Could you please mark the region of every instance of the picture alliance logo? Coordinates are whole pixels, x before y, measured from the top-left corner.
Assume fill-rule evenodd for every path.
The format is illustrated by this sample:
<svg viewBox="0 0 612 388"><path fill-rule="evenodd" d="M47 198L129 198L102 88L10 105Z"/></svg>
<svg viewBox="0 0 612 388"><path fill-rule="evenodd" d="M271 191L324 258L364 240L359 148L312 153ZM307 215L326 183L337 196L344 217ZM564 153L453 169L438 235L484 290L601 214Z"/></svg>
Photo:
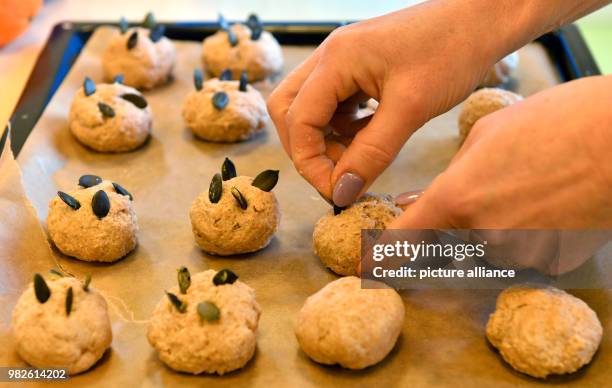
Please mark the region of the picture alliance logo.
<svg viewBox="0 0 612 388"><path fill-rule="evenodd" d="M461 261L470 257L482 258L486 255L485 248L487 242L486 240L479 243L457 243L453 244L447 243L428 243L424 241L415 244L408 241L397 241L393 243L385 244L374 244L372 248L372 259L377 262L383 261L388 258L406 258L413 262L419 259L436 259L434 258L452 259L456 261Z"/></svg>

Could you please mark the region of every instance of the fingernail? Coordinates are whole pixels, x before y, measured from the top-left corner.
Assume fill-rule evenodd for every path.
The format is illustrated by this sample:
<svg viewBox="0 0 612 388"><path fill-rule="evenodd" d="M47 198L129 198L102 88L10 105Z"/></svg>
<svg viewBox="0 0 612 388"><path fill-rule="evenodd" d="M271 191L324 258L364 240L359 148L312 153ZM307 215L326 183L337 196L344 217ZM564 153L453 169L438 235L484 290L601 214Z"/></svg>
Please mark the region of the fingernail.
<svg viewBox="0 0 612 388"><path fill-rule="evenodd" d="M413 191L405 192L396 196L394 200L396 204L402 206L409 205L413 203L423 194L423 190L415 190Z"/></svg>
<svg viewBox="0 0 612 388"><path fill-rule="evenodd" d="M338 180L335 185L332 198L335 205L342 207L351 205L356 199L364 185L364 180L356 174L350 173L344 173Z"/></svg>

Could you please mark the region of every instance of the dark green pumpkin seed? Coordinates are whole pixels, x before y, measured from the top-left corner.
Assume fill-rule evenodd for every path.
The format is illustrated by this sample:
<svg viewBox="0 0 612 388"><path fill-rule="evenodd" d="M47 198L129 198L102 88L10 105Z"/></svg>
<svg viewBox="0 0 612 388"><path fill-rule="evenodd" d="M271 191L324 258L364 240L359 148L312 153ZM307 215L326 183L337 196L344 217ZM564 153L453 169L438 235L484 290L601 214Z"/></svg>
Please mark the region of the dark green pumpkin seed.
<svg viewBox="0 0 612 388"><path fill-rule="evenodd" d="M102 181L101 177L95 175L91 175L87 174L89 175L84 175L79 178L78 185L84 188L87 188L100 184Z"/></svg>
<svg viewBox="0 0 612 388"><path fill-rule="evenodd" d="M55 269L50 269L49 272L51 274L58 277L62 277L65 275L59 271Z"/></svg>
<svg viewBox="0 0 612 388"><path fill-rule="evenodd" d="M128 38L126 46L128 50L130 50L137 46L136 45L138 40L138 32L136 29Z"/></svg>
<svg viewBox="0 0 612 388"><path fill-rule="evenodd" d="M51 292L43 277L38 273L34 275L33 283L34 287L35 295L38 301L43 304L50 298Z"/></svg>
<svg viewBox="0 0 612 388"><path fill-rule="evenodd" d="M213 95L212 99L212 103L216 110L222 110L227 106L229 102L229 98L227 94L223 91L218 91Z"/></svg>
<svg viewBox="0 0 612 388"><path fill-rule="evenodd" d="M184 266L181 266L177 271L177 277L180 290L181 293L184 294L186 293L191 284L191 279L189 270Z"/></svg>
<svg viewBox="0 0 612 388"><path fill-rule="evenodd" d="M194 69L194 72L193 77L195 89L198 91L202 90L203 86L203 75L201 70L199 69Z"/></svg>
<svg viewBox="0 0 612 388"><path fill-rule="evenodd" d="M156 42L158 41L164 36L166 27L163 25L157 25L150 31L149 36L152 42Z"/></svg>
<svg viewBox="0 0 612 388"><path fill-rule="evenodd" d="M228 40L231 46L234 47L238 44L238 40L236 34L230 29L229 29L226 31L228 36Z"/></svg>
<svg viewBox="0 0 612 388"><path fill-rule="evenodd" d="M100 219L104 218L109 213L110 209L110 201L107 194L104 190L99 190L93 195L91 204L92 208L95 215Z"/></svg>
<svg viewBox="0 0 612 388"><path fill-rule="evenodd" d="M246 24L251 30L253 30L257 28L262 26L262 24L259 18L256 14L253 13L249 15L247 19Z"/></svg>
<svg viewBox="0 0 612 388"><path fill-rule="evenodd" d="M88 290L89 292L89 287L92 279L92 275L91 274L87 274L84 280L83 285L83 290L87 292Z"/></svg>
<svg viewBox="0 0 612 388"><path fill-rule="evenodd" d="M103 103L104 102L99 102L98 105L99 110L103 116L108 118L112 118L115 116L115 112L113 108L107 104Z"/></svg>
<svg viewBox="0 0 612 388"><path fill-rule="evenodd" d="M202 302L198 304L197 309L198 313L202 320L208 321L210 322L219 320L220 316L220 311L218 307L214 303L206 301L207 302Z"/></svg>
<svg viewBox="0 0 612 388"><path fill-rule="evenodd" d="M222 179L221 174L218 173L213 176L209 189L209 199L211 203L218 203L221 197L222 193Z"/></svg>
<svg viewBox="0 0 612 388"><path fill-rule="evenodd" d="M115 76L113 80L113 83L123 84L124 82L124 76L121 74L119 74Z"/></svg>
<svg viewBox="0 0 612 388"><path fill-rule="evenodd" d="M231 69L228 68L223 71L219 77L219 80L224 81L232 80L232 76L233 77Z"/></svg>
<svg viewBox="0 0 612 388"><path fill-rule="evenodd" d="M222 180L225 181L236 177L237 175L236 169L234 164L230 159L226 157L223 163L221 168Z"/></svg>
<svg viewBox="0 0 612 388"><path fill-rule="evenodd" d="M265 170L256 176L254 180L252 181L252 185L264 191L268 192L272 190L276 185L278 181L279 177L279 170Z"/></svg>
<svg viewBox="0 0 612 388"><path fill-rule="evenodd" d="M145 16L144 20L143 18L142 26L149 29L153 29L156 25L156 20L154 15L153 12L148 12Z"/></svg>
<svg viewBox="0 0 612 388"><path fill-rule="evenodd" d="M231 189L231 193L236 200L240 207L244 210L247 208L248 204L246 200L242 194L236 187L232 187Z"/></svg>
<svg viewBox="0 0 612 388"><path fill-rule="evenodd" d="M145 109L148 105L146 99L142 96L138 94L132 93L125 93L127 94L122 94L120 97L125 100L132 103L134 105L140 109Z"/></svg>
<svg viewBox="0 0 612 388"><path fill-rule="evenodd" d="M344 210L347 208L345 207L340 207L336 205L333 205L333 209L334 215L338 215L339 214Z"/></svg>
<svg viewBox="0 0 612 388"><path fill-rule="evenodd" d="M66 296L65 305L66 311L66 315L69 316L72 310L73 300L73 291L72 287L69 287Z"/></svg>
<svg viewBox="0 0 612 388"><path fill-rule="evenodd" d="M73 197L61 191L58 191L57 193L61 200L69 206L75 210L78 210L81 206L80 202Z"/></svg>
<svg viewBox="0 0 612 388"><path fill-rule="evenodd" d="M363 101L358 104L359 109L364 109L368 107L368 103L367 101Z"/></svg>
<svg viewBox="0 0 612 388"><path fill-rule="evenodd" d="M175 294L166 291L166 294L169 300L174 307L181 313L185 313L187 308L187 304L179 299Z"/></svg>
<svg viewBox="0 0 612 388"><path fill-rule="evenodd" d="M240 76L239 89L240 91L245 92L247 91L248 79L247 73L244 71L243 71Z"/></svg>
<svg viewBox="0 0 612 388"><path fill-rule="evenodd" d="M229 24L222 14L219 14L218 20L219 28L223 30L228 30L229 28Z"/></svg>
<svg viewBox="0 0 612 388"><path fill-rule="evenodd" d="M118 26L120 30L121 34L123 34L128 30L129 26L129 25L125 17L122 16L119 21Z"/></svg>
<svg viewBox="0 0 612 388"><path fill-rule="evenodd" d="M232 284L238 279L238 275L235 274L235 273L228 269L221 269L213 278L213 285L218 286L226 284Z"/></svg>
<svg viewBox="0 0 612 388"><path fill-rule="evenodd" d="M87 76L84 80L83 87L85 96L89 96L95 93L96 89L95 83L94 83L92 79L88 77Z"/></svg>
<svg viewBox="0 0 612 388"><path fill-rule="evenodd" d="M258 27L254 29L253 29L251 33L251 40L256 41L261 37L263 30L263 28L262 27Z"/></svg>
<svg viewBox="0 0 612 388"><path fill-rule="evenodd" d="M116 192L121 195L128 196L130 200L133 200L133 196L127 190L117 183L115 183L113 182L112 184Z"/></svg>

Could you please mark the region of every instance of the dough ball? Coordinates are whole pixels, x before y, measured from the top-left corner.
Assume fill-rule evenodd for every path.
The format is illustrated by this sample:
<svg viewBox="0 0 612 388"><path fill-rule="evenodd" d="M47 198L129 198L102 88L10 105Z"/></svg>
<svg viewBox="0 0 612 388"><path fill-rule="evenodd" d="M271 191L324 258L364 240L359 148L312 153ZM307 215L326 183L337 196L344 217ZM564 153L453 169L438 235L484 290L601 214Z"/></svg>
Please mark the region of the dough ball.
<svg viewBox="0 0 612 388"><path fill-rule="evenodd" d="M481 118L489 114L513 104L523 99L520 95L506 90L495 88L484 88L473 92L465 101L458 119L459 133L462 143L466 139L473 125Z"/></svg>
<svg viewBox="0 0 612 388"><path fill-rule="evenodd" d="M479 86L484 87L495 87L507 83L511 78L515 72L518 66L519 60L518 52L513 52L500 60L489 70L485 78Z"/></svg>
<svg viewBox="0 0 612 388"><path fill-rule="evenodd" d="M333 281L308 298L298 314L295 330L297 339L303 351L316 362L329 365L338 364L347 369L362 369L375 364L384 359L394 346L403 326L404 314L404 306L401 298L397 292L379 283L382 288L370 289L361 289L361 279L351 276Z"/></svg>
<svg viewBox="0 0 612 388"><path fill-rule="evenodd" d="M92 149L101 152L124 152L133 150L141 146L147 139L150 133L152 122L151 110L149 106L141 108L121 96L132 95L142 96L136 89L118 83L98 84L94 93L88 96L85 95L84 88L80 88L76 94L72 103L69 115L69 129L79 142ZM113 118L103 114L99 103L107 104L114 114Z"/></svg>
<svg viewBox="0 0 612 388"><path fill-rule="evenodd" d="M330 211L316 222L313 234L313 240L314 252L326 266L339 275L359 275L357 269L361 255L361 229L384 229L402 212L401 208L397 207L390 195L377 195L367 193L352 205L337 215Z"/></svg>
<svg viewBox="0 0 612 388"><path fill-rule="evenodd" d="M277 199L273 193L264 191L251 185L252 178L245 176L239 176L222 182L222 192L220 200L216 203L211 203L208 190L197 197L190 208L190 217L193 231L196 242L201 249L208 253L225 256L253 252L265 248L270 242L279 225L281 216ZM247 202L247 208L243 210L231 192L232 187L237 188Z"/></svg>
<svg viewBox="0 0 612 388"><path fill-rule="evenodd" d="M125 256L136 247L138 227L136 215L129 196L118 193L112 183L108 181L103 181L99 184L88 188L83 188L66 193L79 202L80 207L76 210L63 201L58 195L50 201L47 222L47 226L50 237L57 248L64 254L85 261L113 262ZM110 204L110 208L106 216L100 218L93 212L93 197L100 189L106 193Z"/></svg>
<svg viewBox="0 0 612 388"><path fill-rule="evenodd" d="M94 289L90 287L85 291L81 282L73 277L65 277L55 280L47 280L46 283L50 291L50 298L44 303L39 303L31 283L16 303L12 317L12 329L16 344L16 349L20 357L34 368L67 368L69 375L74 375L87 370L95 364L110 346L112 338L111 326L105 299ZM70 314L66 312L66 300L69 287L72 288L73 298Z"/></svg>
<svg viewBox="0 0 612 388"><path fill-rule="evenodd" d="M167 82L171 77L176 58L175 48L172 42L166 37L162 37L154 43L150 38L150 30L143 28L132 28L122 34L118 30L108 44L103 53L102 60L104 76L107 81L111 81L118 75L123 75L125 84L140 89L149 89ZM128 41L134 33L137 33L135 44L132 48L128 48Z"/></svg>
<svg viewBox="0 0 612 388"><path fill-rule="evenodd" d="M534 377L543 378L551 374L564 374L574 372L590 361L597 349L602 337L602 327L595 312L583 301L561 290L551 287L534 288L527 286L515 286L505 290L498 296L495 313L491 314L486 329L486 335L491 344L498 349L504 360L517 370Z"/></svg>
<svg viewBox="0 0 612 388"><path fill-rule="evenodd" d="M237 45L232 47L229 41L227 31L221 30L203 40L203 64L208 73L217 77L226 69L231 69L234 78L238 77L242 71L246 71L250 82L263 80L281 70L283 63L281 47L270 32L263 31L258 40L251 40L251 29L244 24L234 24L230 28L237 38Z"/></svg>
<svg viewBox="0 0 612 388"><path fill-rule="evenodd" d="M265 129L268 117L265 101L262 96L256 89L248 84L245 92L239 90L239 81L221 81L217 79L212 79L204 82L203 87L200 91L193 91L188 94L184 102L182 113L187 126L193 131L194 135L203 140L217 142L234 142L246 140ZM219 110L213 103L213 96L221 90L227 94L229 101L225 107Z"/></svg>
<svg viewBox="0 0 612 388"><path fill-rule="evenodd" d="M256 299L254 290L238 280L231 284L215 285L212 280L217 272L213 270L208 270L191 276L191 284L185 294L181 294L177 286L168 290L186 304L186 311L181 314L165 295L155 308L149 323L147 337L149 342L159 353L159 358L173 370L195 374L206 373L216 373L220 375L243 367L253 357L256 347L256 332L261 311ZM202 319L198 312L198 305L202 302L212 302L219 310L219 320L209 321Z"/></svg>

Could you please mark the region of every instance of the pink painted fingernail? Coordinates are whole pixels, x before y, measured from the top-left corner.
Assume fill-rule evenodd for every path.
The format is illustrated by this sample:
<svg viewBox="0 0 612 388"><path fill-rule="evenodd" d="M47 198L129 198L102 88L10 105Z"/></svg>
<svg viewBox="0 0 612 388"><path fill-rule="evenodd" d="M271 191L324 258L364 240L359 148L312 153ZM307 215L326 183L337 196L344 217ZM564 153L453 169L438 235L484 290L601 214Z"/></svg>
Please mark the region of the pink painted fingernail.
<svg viewBox="0 0 612 388"><path fill-rule="evenodd" d="M396 204L402 206L409 205L413 203L423 194L423 190L413 190L415 191L410 191L402 193L396 196L394 200Z"/></svg>
<svg viewBox="0 0 612 388"><path fill-rule="evenodd" d="M335 205L341 207L350 206L356 199L365 183L361 177L353 173L346 172L338 180L335 185L332 198Z"/></svg>

